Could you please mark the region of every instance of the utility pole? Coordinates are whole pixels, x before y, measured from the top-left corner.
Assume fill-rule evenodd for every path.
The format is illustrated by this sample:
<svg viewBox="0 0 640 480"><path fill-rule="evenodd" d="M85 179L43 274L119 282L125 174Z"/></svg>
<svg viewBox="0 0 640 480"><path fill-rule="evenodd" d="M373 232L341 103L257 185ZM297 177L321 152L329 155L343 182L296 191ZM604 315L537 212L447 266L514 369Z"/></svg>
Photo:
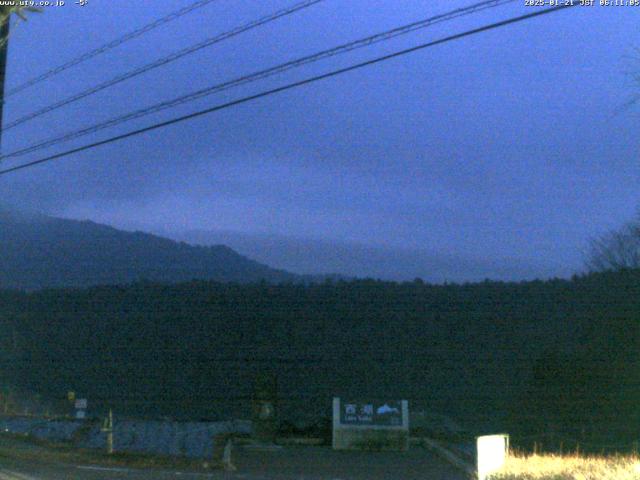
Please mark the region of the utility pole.
<svg viewBox="0 0 640 480"><path fill-rule="evenodd" d="M10 28L11 7L7 6L2 6L0 9L0 17L1 21L0 28L0 150L1 148L2 133L3 123L4 101L4 96L8 48L8 44Z"/></svg>
<svg viewBox="0 0 640 480"><path fill-rule="evenodd" d="M8 53L8 44L9 40L11 15L14 13L19 16L22 20L26 20L25 12L41 12L41 9L34 7L10 6L0 6L0 153L1 151L4 105L5 97L4 98L7 61Z"/></svg>

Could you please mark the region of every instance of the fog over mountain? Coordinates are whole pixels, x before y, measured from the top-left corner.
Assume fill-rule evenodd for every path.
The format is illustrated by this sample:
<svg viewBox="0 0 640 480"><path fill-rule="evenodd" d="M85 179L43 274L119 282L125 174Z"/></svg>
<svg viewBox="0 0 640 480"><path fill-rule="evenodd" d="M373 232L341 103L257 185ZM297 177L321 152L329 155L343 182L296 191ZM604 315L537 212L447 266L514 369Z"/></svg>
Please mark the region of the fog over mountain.
<svg viewBox="0 0 640 480"><path fill-rule="evenodd" d="M432 283L477 281L488 278L496 280L517 280L555 277L559 266L528 262L522 259L485 259L389 246L381 246L271 234L255 234L216 230L199 230L179 232L156 231L152 234L133 229L126 231L90 221L64 219L31 213L19 213L0 209L0 287L8 288L33 289L53 287L80 287L93 285L129 283L142 280L171 283L196 279L246 283L258 281L279 282L321 280L328 275L404 281L419 278ZM568 276L574 273L567 267L563 272Z"/></svg>
<svg viewBox="0 0 640 480"><path fill-rule="evenodd" d="M488 278L498 280L517 280L556 277L559 271L562 276L569 276L575 272L570 268L541 262L534 263L527 259L462 256L431 251L379 245L372 245L336 240L327 240L271 234L249 233L215 230L210 231L198 230L182 232L156 231L161 235L191 244L206 245L225 244L244 255L266 264L300 274L338 274L354 277L369 277L388 280L403 281L419 278L432 283L477 281Z"/></svg>

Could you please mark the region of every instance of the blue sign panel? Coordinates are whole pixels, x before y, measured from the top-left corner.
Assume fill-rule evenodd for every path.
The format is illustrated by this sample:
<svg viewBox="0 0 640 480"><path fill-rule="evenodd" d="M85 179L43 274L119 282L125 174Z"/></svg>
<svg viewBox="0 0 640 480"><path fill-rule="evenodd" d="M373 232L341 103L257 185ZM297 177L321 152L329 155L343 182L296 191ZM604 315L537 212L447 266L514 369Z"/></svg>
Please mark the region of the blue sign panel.
<svg viewBox="0 0 640 480"><path fill-rule="evenodd" d="M403 423L403 418L402 405L401 401L370 401L345 401L341 403L340 420L340 424L346 425L379 426L400 427Z"/></svg>

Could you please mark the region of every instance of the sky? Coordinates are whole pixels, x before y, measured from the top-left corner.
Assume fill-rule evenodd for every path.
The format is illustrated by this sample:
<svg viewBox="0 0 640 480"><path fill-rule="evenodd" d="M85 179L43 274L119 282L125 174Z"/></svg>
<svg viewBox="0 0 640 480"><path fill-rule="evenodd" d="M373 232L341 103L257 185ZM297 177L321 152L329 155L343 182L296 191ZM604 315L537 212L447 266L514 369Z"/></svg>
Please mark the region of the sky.
<svg viewBox="0 0 640 480"><path fill-rule="evenodd" d="M596 7L577 7L451 42L355 71L1 177L0 190L6 204L68 218L88 219L122 228L161 232L183 237L189 232L215 231L356 245L468 259L488 265L519 263L517 278L567 276L581 269L588 240L631 219L639 206L639 106L624 107L640 90L629 74L640 69L640 6ZM460 0L404 1L328 0L235 37L4 132L1 149L6 152L152 104L311 53L474 3ZM264 0L220 0L7 99L4 114L5 123L127 71L296 2ZM10 38L7 89L192 2L185 0L142 1L90 0L86 6L49 7L15 27ZM43 151L2 162L3 168L70 148L503 19L535 11L522 1L445 23L212 96Z"/></svg>

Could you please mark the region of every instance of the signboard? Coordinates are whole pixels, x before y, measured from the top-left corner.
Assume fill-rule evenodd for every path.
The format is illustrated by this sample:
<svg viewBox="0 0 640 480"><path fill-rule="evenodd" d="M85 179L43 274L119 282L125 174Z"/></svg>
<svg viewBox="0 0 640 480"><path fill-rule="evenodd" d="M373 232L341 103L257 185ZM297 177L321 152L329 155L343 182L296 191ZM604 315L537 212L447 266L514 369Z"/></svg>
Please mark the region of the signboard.
<svg viewBox="0 0 640 480"><path fill-rule="evenodd" d="M333 435L332 444L333 448L338 450L349 449L367 449L374 445L378 448L388 450L406 450L409 446L409 416L408 401L389 400L385 401L359 401L349 400L344 402L338 397L333 398Z"/></svg>
<svg viewBox="0 0 640 480"><path fill-rule="evenodd" d="M76 399L75 402L75 409L82 410L86 410L87 408L87 399Z"/></svg>
<svg viewBox="0 0 640 480"><path fill-rule="evenodd" d="M76 419L85 419L86 417L86 411L84 410L77 410L76 413Z"/></svg>
<svg viewBox="0 0 640 480"><path fill-rule="evenodd" d="M345 401L341 403L340 420L340 424L345 425L380 426L399 427L403 425L403 409L401 401L369 402Z"/></svg>

